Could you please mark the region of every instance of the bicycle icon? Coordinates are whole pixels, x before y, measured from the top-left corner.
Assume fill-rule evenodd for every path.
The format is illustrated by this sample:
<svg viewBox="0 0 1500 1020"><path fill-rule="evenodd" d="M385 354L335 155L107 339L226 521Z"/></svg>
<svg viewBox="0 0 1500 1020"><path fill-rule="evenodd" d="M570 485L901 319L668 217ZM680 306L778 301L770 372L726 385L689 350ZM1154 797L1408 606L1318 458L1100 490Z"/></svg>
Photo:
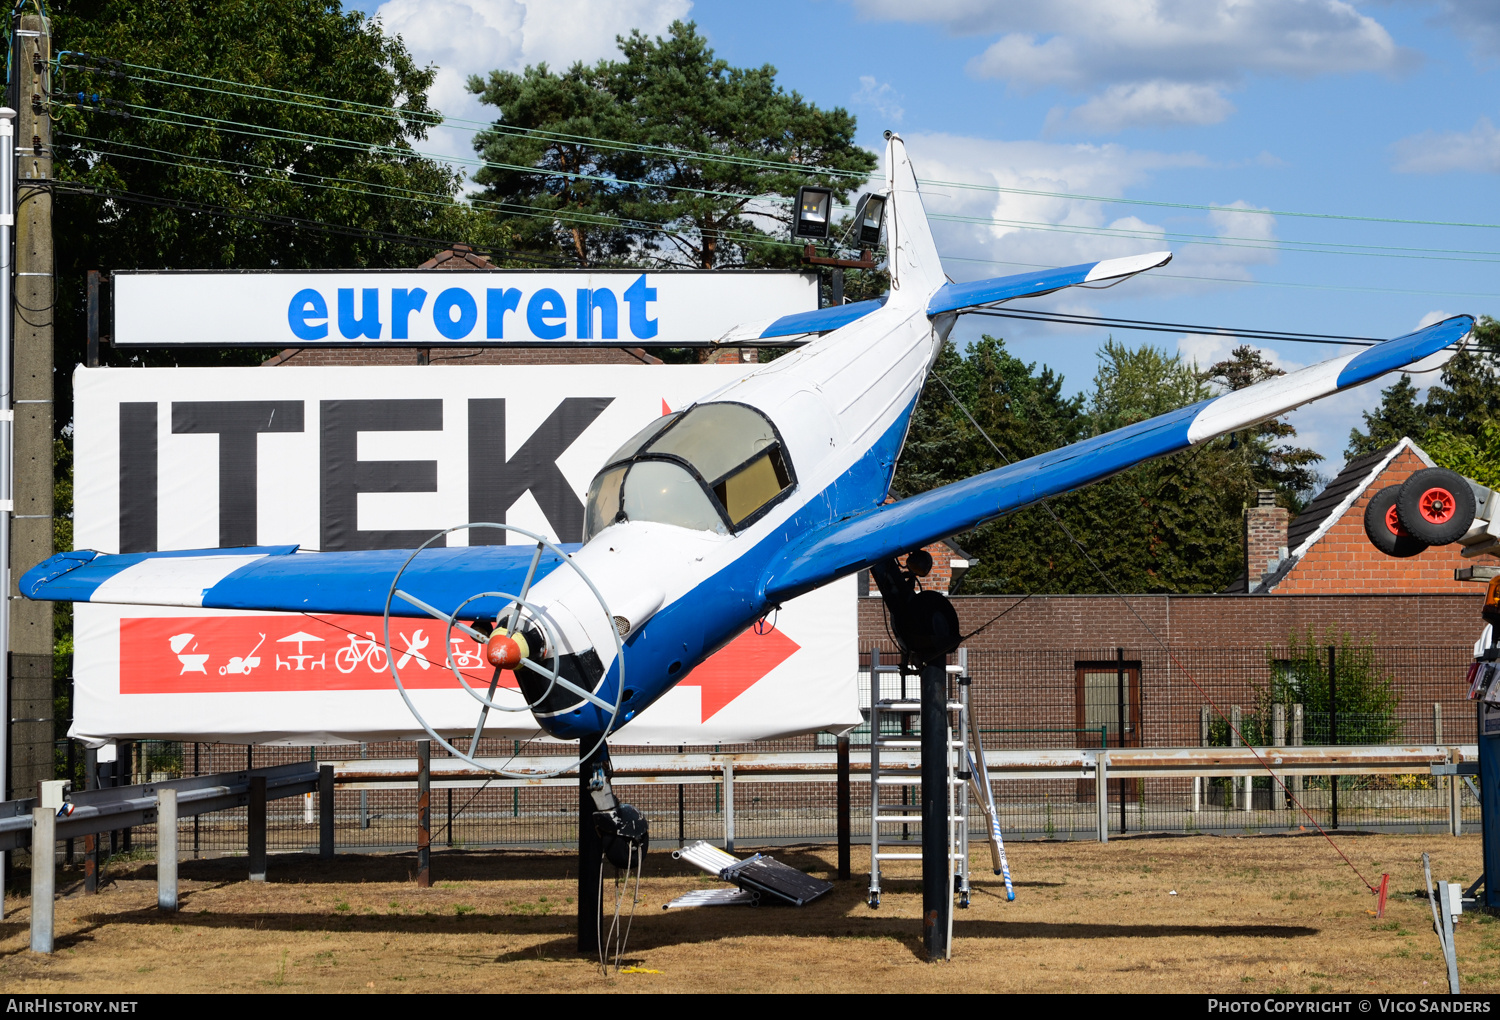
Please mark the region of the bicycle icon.
<svg viewBox="0 0 1500 1020"><path fill-rule="evenodd" d="M349 634L349 644L336 652L334 657L336 668L342 673L347 674L353 672L361 663L365 663L373 672L383 672L387 669L388 658L382 642L375 638L373 632L366 631L367 639L361 639L353 634Z"/></svg>

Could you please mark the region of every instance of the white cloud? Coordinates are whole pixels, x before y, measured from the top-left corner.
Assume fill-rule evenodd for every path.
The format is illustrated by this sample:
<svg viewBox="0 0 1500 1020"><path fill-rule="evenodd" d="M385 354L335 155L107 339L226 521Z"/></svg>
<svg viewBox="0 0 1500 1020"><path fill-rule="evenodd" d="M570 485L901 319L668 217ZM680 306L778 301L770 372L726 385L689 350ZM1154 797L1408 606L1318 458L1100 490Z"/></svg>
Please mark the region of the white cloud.
<svg viewBox="0 0 1500 1020"><path fill-rule="evenodd" d="M1448 26L1482 58L1500 58L1500 0L1438 0L1439 11L1435 20ZM1423 0L1423 6L1428 6L1431 0Z"/></svg>
<svg viewBox="0 0 1500 1020"><path fill-rule="evenodd" d="M874 76L860 76L859 80L861 87L851 98L852 105L867 107L893 124L900 124L904 115L904 108L900 105L903 98L889 83L879 82Z"/></svg>
<svg viewBox="0 0 1500 1020"><path fill-rule="evenodd" d="M1289 372L1305 367L1304 363L1287 359L1274 348L1262 347L1235 337L1215 334L1189 334L1179 338L1177 350L1186 362L1195 363L1199 369L1207 369L1218 362L1228 359L1234 349L1241 346L1249 346L1261 352L1273 367Z"/></svg>
<svg viewBox="0 0 1500 1020"><path fill-rule="evenodd" d="M1067 118L1057 121L1094 129L1113 126L1110 114L1124 114L1128 125L1208 124L1225 119L1234 109L1224 94L1252 73L1312 77L1328 73L1393 72L1414 63L1416 55L1399 47L1380 23L1343 0L933 0L917 5L905 0L853 0L858 12L871 19L935 23L958 35L1001 35L969 63L970 73L1024 88L1056 86L1076 92L1100 91Z"/></svg>
<svg viewBox="0 0 1500 1020"><path fill-rule="evenodd" d="M906 136L907 146L921 179L954 183L923 185L923 198L949 273L961 280L1025 271L1025 267L1070 265L1168 248L1178 253L1164 274L1148 273L1116 290L1086 292L1090 303L1105 302L1119 296L1197 291L1218 285L1182 280L1183 275L1237 280L1251 279L1251 267L1275 261L1275 249L1175 243L1165 238L1166 224L1146 218L1157 212L1133 214L1129 206L1053 195L1079 194L1109 198L1124 197L1162 170L1210 166L1196 153L1141 150L1115 144L1068 144L1040 141L996 141L936 134ZM1173 213L1170 229L1187 233L1274 239L1275 217L1227 211L1198 218ZM994 191L998 187L1045 194L1022 194Z"/></svg>
<svg viewBox="0 0 1500 1020"><path fill-rule="evenodd" d="M1049 127L1073 124L1096 132L1113 133L1126 128L1144 126L1211 125L1224 120L1236 110L1218 87L1193 83L1158 80L1112 85L1062 116L1056 110L1049 118Z"/></svg>
<svg viewBox="0 0 1500 1020"><path fill-rule="evenodd" d="M617 55L616 37L637 28L649 34L663 34L673 20L686 16L692 0L387 0L376 11L388 34L400 34L419 65L438 65L439 71L429 95L432 104L448 118L486 123L494 120L496 111L479 103L465 88L469 74L487 75L492 70L520 71L526 66L544 62L560 71L576 61L591 62ZM472 125L454 125L434 130L422 150L472 160Z"/></svg>
<svg viewBox="0 0 1500 1020"><path fill-rule="evenodd" d="M1393 145L1396 171L1410 173L1438 173L1457 171L1500 173L1500 133L1489 118L1481 116L1470 132L1427 132L1402 139Z"/></svg>

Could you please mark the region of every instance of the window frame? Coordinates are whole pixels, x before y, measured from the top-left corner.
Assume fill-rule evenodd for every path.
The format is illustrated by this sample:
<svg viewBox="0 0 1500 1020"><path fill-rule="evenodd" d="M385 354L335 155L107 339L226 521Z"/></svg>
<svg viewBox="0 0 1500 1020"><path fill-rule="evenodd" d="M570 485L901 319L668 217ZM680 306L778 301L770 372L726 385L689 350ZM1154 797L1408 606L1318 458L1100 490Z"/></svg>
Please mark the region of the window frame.
<svg viewBox="0 0 1500 1020"><path fill-rule="evenodd" d="M596 473L595 478L621 466L628 467L621 484L619 501L623 510L629 479L628 466L646 460L666 461L682 467L697 483L719 516L729 534L736 534L751 527L791 494L798 486L798 478L784 439L776 423L760 409L740 401L710 401L705 404L696 403L676 415L675 419L655 434L630 457L608 462ZM745 408L758 416L769 425L774 437L774 443L757 451L713 480L706 480L691 462L676 454L653 452L651 446L688 418L696 408L717 404L732 405ZM730 520L727 509L713 491L713 487L746 468L756 460L773 452L778 453L789 482L773 497L737 524Z"/></svg>

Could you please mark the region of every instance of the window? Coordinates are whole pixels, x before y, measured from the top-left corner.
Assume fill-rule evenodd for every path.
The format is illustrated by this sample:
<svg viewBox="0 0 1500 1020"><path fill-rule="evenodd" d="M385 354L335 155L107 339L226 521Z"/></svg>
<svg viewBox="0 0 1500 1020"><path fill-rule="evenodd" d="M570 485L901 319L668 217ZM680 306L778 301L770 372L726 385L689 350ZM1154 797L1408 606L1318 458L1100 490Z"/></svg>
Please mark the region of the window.
<svg viewBox="0 0 1500 1020"><path fill-rule="evenodd" d="M584 541L620 520L645 520L722 533L744 528L792 489L795 479L778 433L766 416L744 404L706 403L659 419L625 443L590 485Z"/></svg>
<svg viewBox="0 0 1500 1020"><path fill-rule="evenodd" d="M1101 735L1108 748L1142 747L1141 714L1140 661L1075 662L1075 676L1077 747L1096 749L1101 746ZM1109 801L1139 800L1142 786L1139 780L1111 781ZM1078 800L1093 801L1096 795L1093 780L1082 780L1077 785Z"/></svg>

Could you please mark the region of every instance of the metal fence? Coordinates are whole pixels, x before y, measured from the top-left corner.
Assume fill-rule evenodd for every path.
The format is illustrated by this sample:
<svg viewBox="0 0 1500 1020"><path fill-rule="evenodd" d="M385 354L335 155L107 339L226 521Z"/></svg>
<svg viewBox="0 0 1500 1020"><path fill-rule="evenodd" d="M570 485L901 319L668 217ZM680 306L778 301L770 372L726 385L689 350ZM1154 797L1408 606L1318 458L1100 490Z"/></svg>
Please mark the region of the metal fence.
<svg viewBox="0 0 1500 1020"><path fill-rule="evenodd" d="M1238 743L1235 730L1252 744L1473 744L1476 715L1463 684L1469 660L1467 648L1380 648L1335 653L1331 670L1321 658L1296 660L1289 649L1178 649L1172 659L1157 648L968 652L972 705L989 749L1220 746ZM1112 831L1225 832L1283 831L1307 824L1269 776L1246 780L1171 778L1111 780L1109 794ZM436 788L432 795L432 841L436 847L565 846L577 843L577 791L566 787ZM1287 784L1319 824L1339 827L1389 831L1448 831L1450 779L1414 773L1404 776L1298 777ZM120 783L198 775L319 758L414 758L412 741L316 748L141 741L120 746ZM832 841L837 831L835 785L826 781L737 783L734 798L735 838L744 844ZM995 784L1002 824L1009 838L1096 838L1098 814L1092 781L1007 779ZM336 845L342 850L411 849L417 839L414 789L340 789L335 794ZM725 804L721 785L653 785L625 786L624 797L648 815L657 845L723 837ZM207 856L245 852L245 813L243 809L181 821L178 844L186 855ZM293 800L269 805L268 846L272 851L317 850L317 805ZM836 741L830 733L702 749L728 752L827 749ZM573 754L573 746L487 738L479 750L485 756ZM147 827L112 835L106 849L118 853L154 847L154 832ZM59 775L82 785L82 758L63 741L58 750ZM856 839L868 831L868 797L854 796L852 824ZM1478 803L1465 786L1460 803L1464 825L1478 827ZM850 733L852 745L868 744L867 726ZM900 677L891 676L883 694L899 694ZM862 674L861 703L869 702L868 671ZM882 662L895 661L894 651L881 650Z"/></svg>

